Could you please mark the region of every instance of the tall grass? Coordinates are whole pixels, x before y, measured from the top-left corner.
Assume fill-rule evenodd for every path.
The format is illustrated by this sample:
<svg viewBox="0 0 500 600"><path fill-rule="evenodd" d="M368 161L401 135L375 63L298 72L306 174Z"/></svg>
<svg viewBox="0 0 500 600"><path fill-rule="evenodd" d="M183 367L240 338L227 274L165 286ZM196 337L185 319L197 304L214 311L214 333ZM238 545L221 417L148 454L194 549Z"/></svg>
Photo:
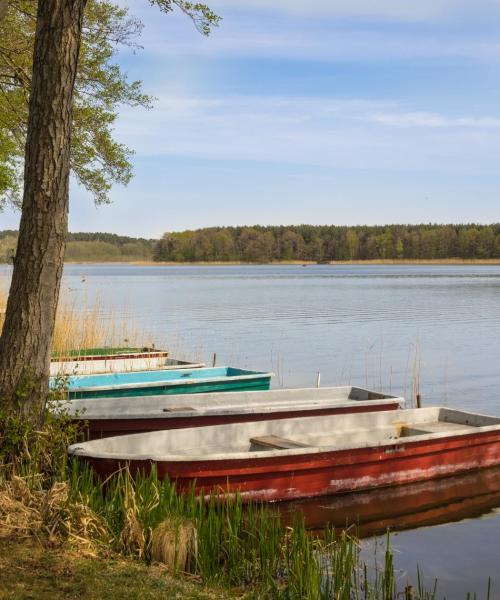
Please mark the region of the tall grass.
<svg viewBox="0 0 500 600"><path fill-rule="evenodd" d="M81 304L67 298L63 294L59 301L53 340L53 352L59 355L63 355L70 351L75 351L78 358L78 350L106 346L140 346L144 344L146 334L137 330L126 316L111 313L106 309L99 298L92 301L84 300ZM0 289L0 331L3 324L5 310L7 302L7 293Z"/></svg>
<svg viewBox="0 0 500 600"><path fill-rule="evenodd" d="M70 350L78 356L78 351L88 348L93 348L105 346L116 346L123 347L143 345L144 341L144 336L130 325L130 320L123 316L117 315L106 310L99 298L90 303L77 304L69 301L63 297L59 303L53 342L53 351L57 354L67 354Z"/></svg>
<svg viewBox="0 0 500 600"><path fill-rule="evenodd" d="M240 496L223 499L212 495L203 501L192 493L178 495L174 485L167 480L160 481L155 472L133 478L126 469L101 483L88 466L74 459L70 479L71 498L73 502L88 506L90 511L106 524L111 546L117 551L134 555L149 562L153 560L152 543L155 533L165 523L192 523L196 532L196 549L190 558L188 569L206 582L250 590L257 598L333 600L388 600L405 597L405 591L397 586L390 543L388 537L383 566L369 569L360 557L360 545L355 537L346 532L338 533L328 528L319 535L307 531L302 514L296 514L290 527L285 525L276 508L270 505L243 502ZM426 590L420 581L414 599L433 600L436 592ZM184 555L179 543L181 536L170 537L166 543L173 545L171 554Z"/></svg>

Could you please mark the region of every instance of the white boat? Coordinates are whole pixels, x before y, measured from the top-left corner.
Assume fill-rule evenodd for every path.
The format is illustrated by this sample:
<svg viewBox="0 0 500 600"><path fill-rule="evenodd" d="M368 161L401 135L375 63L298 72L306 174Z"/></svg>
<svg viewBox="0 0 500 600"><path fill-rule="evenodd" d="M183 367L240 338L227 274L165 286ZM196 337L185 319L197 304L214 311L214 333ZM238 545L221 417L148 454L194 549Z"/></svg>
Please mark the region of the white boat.
<svg viewBox="0 0 500 600"><path fill-rule="evenodd" d="M350 386L343 387L212 393L193 395L180 395L109 398L77 399L70 401L67 410L71 416L85 424L90 439L150 431L273 419L392 410L398 409L404 405L404 398Z"/></svg>
<svg viewBox="0 0 500 600"><path fill-rule="evenodd" d="M117 349L95 348L95 349L76 351L65 356L54 357L51 361L50 370L50 376L84 375L102 374L116 372L138 371L160 369L192 369L205 367L205 363L180 360L169 357L169 352L164 350L158 350L154 348L127 348Z"/></svg>

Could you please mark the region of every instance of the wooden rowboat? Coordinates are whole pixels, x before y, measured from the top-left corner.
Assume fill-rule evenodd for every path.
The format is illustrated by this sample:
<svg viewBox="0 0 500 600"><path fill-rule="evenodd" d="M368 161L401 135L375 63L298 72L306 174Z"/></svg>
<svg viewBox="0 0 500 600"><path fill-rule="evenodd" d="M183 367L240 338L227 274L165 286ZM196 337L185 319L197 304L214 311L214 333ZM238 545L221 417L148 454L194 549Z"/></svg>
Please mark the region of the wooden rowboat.
<svg viewBox="0 0 500 600"><path fill-rule="evenodd" d="M70 376L68 380L68 393L69 399L92 398L133 397L155 395L203 393L217 391L251 390L249 389L264 390L269 389L272 373L253 371L228 367L217 367L213 368L181 369L160 369L147 371ZM51 383L54 387L57 383L53 378Z"/></svg>
<svg viewBox="0 0 500 600"><path fill-rule="evenodd" d="M205 363L197 363L170 358L168 351L145 347L143 348L95 348L75 350L67 353L53 356L51 360L50 371L51 376L60 376L76 374L98 374L102 373L162 369L175 369L184 368L191 369L204 367Z"/></svg>
<svg viewBox="0 0 500 600"><path fill-rule="evenodd" d="M486 416L439 407L429 408L263 421L164 431L107 438L70 446L68 453L85 458L102 476L108 476L128 463L132 472L149 471L154 464L160 478L167 477L175 481L180 491L186 491L194 484L198 493L205 494L212 490L224 494L242 493L242 498L271 501L349 492L434 479L500 464L500 418Z"/></svg>
<svg viewBox="0 0 500 600"><path fill-rule="evenodd" d="M73 400L66 410L85 426L90 439L160 430L183 428L238 422L244 422L295 417L314 416L399 409L403 404L405 399L350 386L343 387L258 391L227 393L207 393L195 397L182 395L142 397L139 403L137 398L104 398L100 400Z"/></svg>

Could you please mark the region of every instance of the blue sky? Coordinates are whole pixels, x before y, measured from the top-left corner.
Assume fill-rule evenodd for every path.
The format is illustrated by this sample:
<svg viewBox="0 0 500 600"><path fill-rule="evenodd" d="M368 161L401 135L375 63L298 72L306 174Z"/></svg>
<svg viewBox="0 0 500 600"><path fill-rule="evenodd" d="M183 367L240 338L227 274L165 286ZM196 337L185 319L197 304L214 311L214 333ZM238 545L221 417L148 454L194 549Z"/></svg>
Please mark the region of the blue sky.
<svg viewBox="0 0 500 600"><path fill-rule="evenodd" d="M369 224L404 222L490 222L500 220L500 6L499 0L308 0L215 0L209 4L224 20L208 40L199 35L184 14L162 15L145 0L122 1L145 23L141 53L122 52L117 58L130 77L143 79L145 90L158 98L153 111L123 108L115 135L134 149L135 178L126 189L117 185L112 191L113 205L95 208L87 192L73 184L69 225L72 231L105 231L156 238L167 231L216 225L304 223ZM17 215L6 213L0 217L3 227L16 227Z"/></svg>

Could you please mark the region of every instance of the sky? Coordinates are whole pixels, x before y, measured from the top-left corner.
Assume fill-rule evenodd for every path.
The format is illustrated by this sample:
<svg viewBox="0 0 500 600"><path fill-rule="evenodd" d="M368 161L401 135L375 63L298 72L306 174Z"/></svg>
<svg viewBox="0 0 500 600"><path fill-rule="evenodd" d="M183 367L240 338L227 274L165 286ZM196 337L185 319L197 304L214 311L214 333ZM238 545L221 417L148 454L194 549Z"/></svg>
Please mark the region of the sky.
<svg viewBox="0 0 500 600"><path fill-rule="evenodd" d="M111 205L95 207L89 194L73 181L71 190L70 231L101 231L156 238L165 232L219 225L269 224L367 224L440 222L499 222L500 213L500 0L272 0L214 0L207 3L224 19L208 39L201 36L183 13L162 14L146 0L119 0L144 22L141 51L121 50L116 59L132 79L142 79L145 91L157 98L152 110L121 107L115 137L134 149L134 180L126 187L114 186ZM16 228L19 215L8 211L0 216L0 228Z"/></svg>

